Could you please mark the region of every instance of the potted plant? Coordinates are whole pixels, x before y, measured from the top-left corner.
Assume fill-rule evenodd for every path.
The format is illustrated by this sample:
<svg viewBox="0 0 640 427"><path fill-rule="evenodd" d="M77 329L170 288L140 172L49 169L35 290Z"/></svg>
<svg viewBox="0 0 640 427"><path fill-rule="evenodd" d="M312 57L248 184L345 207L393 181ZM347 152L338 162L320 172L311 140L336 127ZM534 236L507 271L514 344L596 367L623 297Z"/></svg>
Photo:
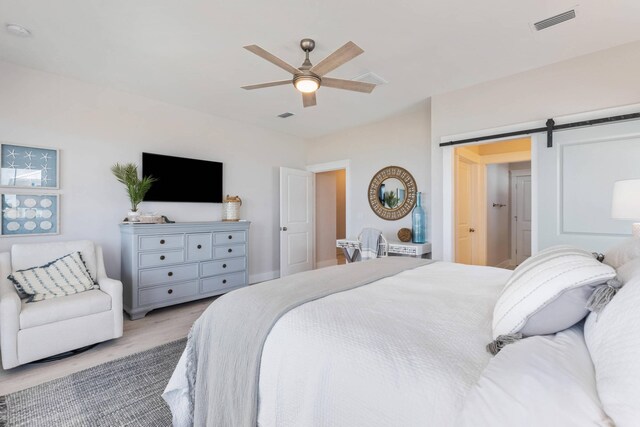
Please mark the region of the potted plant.
<svg viewBox="0 0 640 427"><path fill-rule="evenodd" d="M157 179L151 176L143 176L141 180L138 176L138 168L136 164L132 163L121 164L117 163L111 167L111 171L118 181L124 184L131 204L131 209L127 217L129 221L134 222L139 221L138 205L143 201L145 195L150 188L153 182L157 181Z"/></svg>

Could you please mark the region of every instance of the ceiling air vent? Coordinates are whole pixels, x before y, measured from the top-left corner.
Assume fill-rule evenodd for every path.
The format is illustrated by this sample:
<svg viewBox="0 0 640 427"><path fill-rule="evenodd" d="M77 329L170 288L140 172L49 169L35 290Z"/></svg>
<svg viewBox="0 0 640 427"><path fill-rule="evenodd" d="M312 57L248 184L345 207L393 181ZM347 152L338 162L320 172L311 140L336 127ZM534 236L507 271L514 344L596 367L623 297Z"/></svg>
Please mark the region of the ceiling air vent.
<svg viewBox="0 0 640 427"><path fill-rule="evenodd" d="M366 73L358 76L352 79L352 80L361 82L370 83L377 85L381 85L386 84L389 82L380 76L372 72L368 72Z"/></svg>
<svg viewBox="0 0 640 427"><path fill-rule="evenodd" d="M535 29L538 31L540 31L559 24L576 18L576 10L571 10L540 21L533 24Z"/></svg>
<svg viewBox="0 0 640 427"><path fill-rule="evenodd" d="M290 117L294 115L294 113L289 112L285 112L283 113L278 115L277 117L284 118L282 119Z"/></svg>

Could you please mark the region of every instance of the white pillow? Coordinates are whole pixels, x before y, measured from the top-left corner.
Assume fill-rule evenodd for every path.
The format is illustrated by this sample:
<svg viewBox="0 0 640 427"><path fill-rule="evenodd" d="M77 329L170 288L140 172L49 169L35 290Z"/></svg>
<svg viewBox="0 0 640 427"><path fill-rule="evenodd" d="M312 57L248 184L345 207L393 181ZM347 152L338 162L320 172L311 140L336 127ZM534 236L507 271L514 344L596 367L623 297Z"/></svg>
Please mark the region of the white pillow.
<svg viewBox="0 0 640 427"><path fill-rule="evenodd" d="M614 269L596 260L590 252L569 246L555 246L542 251L522 263L514 272L505 286L494 308L493 323L493 335L494 339L501 335L520 333L527 336L551 334L568 328L580 321L588 314L586 303L596 287L615 277L616 273Z"/></svg>
<svg viewBox="0 0 640 427"><path fill-rule="evenodd" d="M631 238L625 240L621 243L611 248L605 253L605 257L603 262L617 269L633 259L640 257L640 238Z"/></svg>
<svg viewBox="0 0 640 427"><path fill-rule="evenodd" d="M74 252L50 262L42 266L15 271L7 277L13 283L19 293L28 296L28 303L65 296L99 288L92 278L85 264L80 252Z"/></svg>
<svg viewBox="0 0 640 427"><path fill-rule="evenodd" d="M599 314L593 313L588 316L585 326L585 339L595 367L597 387L604 409L619 427L636 426L640 425L640 258L637 258L618 268L618 277L624 284L615 296Z"/></svg>
<svg viewBox="0 0 640 427"><path fill-rule="evenodd" d="M593 366L582 333L582 323L555 335L530 337L506 347L490 361L479 380L467 394L457 422L458 427L530 426L612 426L611 421L603 409L597 393Z"/></svg>

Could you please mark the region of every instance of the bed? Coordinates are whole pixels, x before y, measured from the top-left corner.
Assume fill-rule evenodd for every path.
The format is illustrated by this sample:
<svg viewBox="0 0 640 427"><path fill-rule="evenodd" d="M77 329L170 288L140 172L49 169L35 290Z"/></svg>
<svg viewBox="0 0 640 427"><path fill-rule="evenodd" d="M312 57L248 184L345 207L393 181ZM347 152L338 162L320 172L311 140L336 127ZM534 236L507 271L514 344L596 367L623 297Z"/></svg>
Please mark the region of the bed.
<svg viewBox="0 0 640 427"><path fill-rule="evenodd" d="M389 260L390 261L370 260L369 269L381 262L402 264L394 274L316 297L306 298L282 311L266 329L264 342L260 345L256 370L256 395L243 402L238 396L215 397L210 390L200 396L194 385L219 381L215 372L231 372L222 388L246 389L253 376L242 377L241 370L251 371L239 356L195 380L190 373L196 364L204 372L213 362L200 360L204 355L215 358L216 342L203 344L196 362L186 349L163 395L171 409L175 426L201 425L318 426L387 426L512 425L519 420L524 425L592 425L614 426L597 392L597 377L590 352L611 346L607 339L597 338L590 348L585 337L584 320L557 333L532 337L507 346L494 358L486 349L493 338L494 307L514 273L508 270L440 262L427 263ZM354 274L354 264L323 269L337 276ZM640 416L626 404L615 423L624 426L630 417ZM635 268L626 273L625 282L636 277L640 289L640 258ZM281 279L254 286L264 289L285 286ZM217 327L222 320L200 324L201 334ZM207 311L224 311L225 298L213 303ZM305 276L301 288L313 282L315 271ZM227 419L215 417L237 404ZM546 411L539 410L546 398L550 400ZM587 324L598 328L596 320L588 318ZM250 412L255 399L255 415L244 417ZM199 404L201 416L193 419Z"/></svg>

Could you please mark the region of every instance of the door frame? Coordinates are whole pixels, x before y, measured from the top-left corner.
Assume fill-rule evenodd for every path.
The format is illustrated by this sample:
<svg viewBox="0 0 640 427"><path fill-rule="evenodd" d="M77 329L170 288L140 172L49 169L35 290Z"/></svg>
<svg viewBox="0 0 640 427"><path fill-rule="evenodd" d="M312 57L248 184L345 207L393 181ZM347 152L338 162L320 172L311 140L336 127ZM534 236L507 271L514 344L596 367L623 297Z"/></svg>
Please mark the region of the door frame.
<svg viewBox="0 0 640 427"><path fill-rule="evenodd" d="M443 261L455 262L455 160L455 148L489 144L514 139L510 138L501 138L454 146L446 146L442 148L443 168L443 248L442 257ZM531 143L531 166L532 188L532 255L538 251L538 161L540 145L544 139L537 134L530 135ZM507 132L511 127L505 127L486 130L482 132L472 133L447 137L455 139L459 137L470 138L481 136L489 132Z"/></svg>
<svg viewBox="0 0 640 427"><path fill-rule="evenodd" d="M347 238L351 237L351 211L350 207L351 203L351 180L350 159L341 160L317 164L307 165L306 170L314 173L327 172L339 170L345 170L345 233ZM314 224L314 242L315 240L315 222Z"/></svg>
<svg viewBox="0 0 640 427"><path fill-rule="evenodd" d="M510 173L510 216L511 238L511 252L510 256L511 260L511 265L517 265L517 258L516 254L517 242L517 224L514 220L517 205L516 194L516 181L514 178L521 176L531 176L533 170L511 170ZM533 213L533 205L532 207L532 215ZM532 193L532 199L533 197L533 191ZM533 238L533 231L532 236Z"/></svg>

